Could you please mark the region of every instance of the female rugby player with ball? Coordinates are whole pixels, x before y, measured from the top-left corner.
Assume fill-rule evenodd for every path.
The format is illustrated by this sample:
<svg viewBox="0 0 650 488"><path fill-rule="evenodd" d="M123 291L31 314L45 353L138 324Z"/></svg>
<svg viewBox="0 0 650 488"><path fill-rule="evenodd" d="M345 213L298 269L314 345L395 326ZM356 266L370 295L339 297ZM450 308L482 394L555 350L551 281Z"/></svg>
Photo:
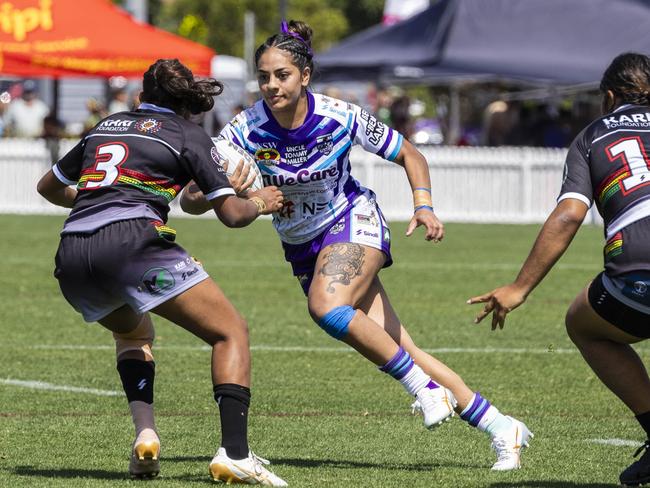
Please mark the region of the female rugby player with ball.
<svg viewBox="0 0 650 488"><path fill-rule="evenodd" d="M393 309L378 276L379 270L392 264L389 230L372 191L361 186L350 174L349 153L353 144L360 144L364 149L404 167L413 192L414 214L406 231L409 237L419 225L425 227L425 240L439 242L444 236L443 226L433 212L428 165L422 154L399 134L356 105L307 91L313 69L310 27L299 21L282 24L282 32L271 37L257 49L255 56L259 86L263 99L234 118L219 135L240 146L256 158L266 184L279 187L285 198L283 208L272 215L286 255L307 296L310 315L325 332L349 345L403 385L423 414L426 428L436 427L457 412L464 421L490 434L497 452L496 471L520 468L519 453L532 435L523 423L502 414L477 392L471 391L456 373L415 345ZM199 193L185 192L181 199L182 208L191 213L202 213L209 208Z"/></svg>
<svg viewBox="0 0 650 488"><path fill-rule="evenodd" d="M176 60L157 60L144 75L140 106L136 111L116 113L103 120L39 181L38 190L49 202L73 209L64 225L56 258L55 274L65 298L89 322L97 321L112 332L116 343L117 366L129 404L136 432L129 468L132 477L153 477L159 473L160 441L155 427L153 405L154 366L152 348L154 332L150 311L183 327L212 346L212 376L214 395L220 410L222 443L210 465L211 476L216 480L286 487L285 482L264 467L264 461L249 451L247 439L247 417L250 398L250 360L246 322L198 262L174 241L175 231L165 225L170 202L192 178L200 187L220 220L229 227L246 226L260 214L281 210L282 196L276 187L266 187L243 198L237 196L217 160L212 141L201 127L187 120L189 116L210 110L223 86L214 79L196 81L190 70Z"/></svg>

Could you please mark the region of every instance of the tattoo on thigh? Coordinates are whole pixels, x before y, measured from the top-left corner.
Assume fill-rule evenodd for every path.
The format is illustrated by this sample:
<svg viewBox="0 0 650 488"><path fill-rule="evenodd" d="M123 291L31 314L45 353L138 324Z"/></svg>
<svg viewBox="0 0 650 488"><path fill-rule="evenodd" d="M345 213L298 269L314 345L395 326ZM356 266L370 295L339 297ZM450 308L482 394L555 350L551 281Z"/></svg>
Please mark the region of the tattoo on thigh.
<svg viewBox="0 0 650 488"><path fill-rule="evenodd" d="M362 274L361 269L364 262L365 251L361 245L350 243L333 244L325 258L325 262L318 273L332 278L327 288L327 292L334 294L335 290L332 285L335 283L340 283L344 285L349 285L352 279Z"/></svg>

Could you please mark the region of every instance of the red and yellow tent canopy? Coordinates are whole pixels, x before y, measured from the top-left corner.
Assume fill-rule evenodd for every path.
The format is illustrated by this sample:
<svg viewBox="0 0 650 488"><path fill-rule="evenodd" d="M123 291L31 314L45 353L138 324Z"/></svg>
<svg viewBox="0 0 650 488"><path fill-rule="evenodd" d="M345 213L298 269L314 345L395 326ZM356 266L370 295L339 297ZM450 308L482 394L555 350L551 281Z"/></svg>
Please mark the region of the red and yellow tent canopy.
<svg viewBox="0 0 650 488"><path fill-rule="evenodd" d="M209 48L145 24L138 23L129 15L113 5L109 0L1 0L0 5L0 73L24 77L47 76L51 77L74 76L108 77L112 76L141 77L148 67L159 58L178 58L197 75L210 75L210 62L215 53Z"/></svg>

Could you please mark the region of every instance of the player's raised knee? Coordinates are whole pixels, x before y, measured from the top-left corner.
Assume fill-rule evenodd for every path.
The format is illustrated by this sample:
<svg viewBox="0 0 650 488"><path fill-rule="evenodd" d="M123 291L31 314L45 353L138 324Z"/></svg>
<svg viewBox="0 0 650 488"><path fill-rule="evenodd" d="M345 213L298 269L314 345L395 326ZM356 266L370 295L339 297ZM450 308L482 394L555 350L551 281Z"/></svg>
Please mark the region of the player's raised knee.
<svg viewBox="0 0 650 488"><path fill-rule="evenodd" d="M323 313L318 314L318 320L313 314L312 316L323 330L331 336L340 340L344 338L348 333L349 325L353 318L356 312L352 306L348 305L340 305L342 306L337 306Z"/></svg>

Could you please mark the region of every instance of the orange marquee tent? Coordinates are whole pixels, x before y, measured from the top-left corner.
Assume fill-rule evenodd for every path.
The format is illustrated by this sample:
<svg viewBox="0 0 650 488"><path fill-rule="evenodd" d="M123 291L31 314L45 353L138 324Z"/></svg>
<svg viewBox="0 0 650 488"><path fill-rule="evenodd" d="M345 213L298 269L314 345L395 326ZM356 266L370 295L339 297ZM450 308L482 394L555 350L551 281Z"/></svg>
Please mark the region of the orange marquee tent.
<svg viewBox="0 0 650 488"><path fill-rule="evenodd" d="M210 75L210 62L215 53L209 48L145 24L137 22L129 15L112 4L110 0L1 0L0 5L0 74L28 77L47 76L57 78L65 76L84 77L108 77L112 76L139 77L158 58L177 58L191 69L195 75Z"/></svg>

